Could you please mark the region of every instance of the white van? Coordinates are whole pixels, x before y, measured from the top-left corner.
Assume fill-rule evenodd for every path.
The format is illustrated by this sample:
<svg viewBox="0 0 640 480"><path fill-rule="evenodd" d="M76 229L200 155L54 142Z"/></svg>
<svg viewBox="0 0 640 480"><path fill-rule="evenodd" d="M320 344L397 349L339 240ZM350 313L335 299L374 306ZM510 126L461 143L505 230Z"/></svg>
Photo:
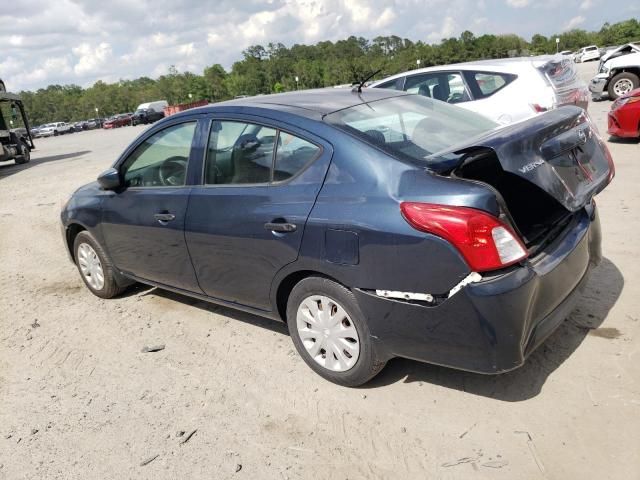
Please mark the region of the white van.
<svg viewBox="0 0 640 480"><path fill-rule="evenodd" d="M151 102L143 103L138 106L136 110L144 110L149 109L153 110L157 112L163 112L164 108L168 106L168 102L165 100L158 100L160 101L155 101Z"/></svg>

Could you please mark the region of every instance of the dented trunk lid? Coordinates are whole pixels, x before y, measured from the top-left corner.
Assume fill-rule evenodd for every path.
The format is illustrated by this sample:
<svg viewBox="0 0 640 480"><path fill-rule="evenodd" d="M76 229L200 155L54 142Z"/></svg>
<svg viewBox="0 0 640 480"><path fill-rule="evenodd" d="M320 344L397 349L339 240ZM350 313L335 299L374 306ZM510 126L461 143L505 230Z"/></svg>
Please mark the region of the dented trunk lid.
<svg viewBox="0 0 640 480"><path fill-rule="evenodd" d="M431 166L436 166L438 157L450 165L452 154L459 155L461 164L466 153L479 148L491 149L495 152L499 162L504 171L514 174L534 184L552 197L570 212L575 212L591 202L592 198L606 187L613 177L614 169L609 151L587 115L581 108L566 106L534 117L530 119L495 130L463 146L459 145L453 149L433 155L430 160Z"/></svg>

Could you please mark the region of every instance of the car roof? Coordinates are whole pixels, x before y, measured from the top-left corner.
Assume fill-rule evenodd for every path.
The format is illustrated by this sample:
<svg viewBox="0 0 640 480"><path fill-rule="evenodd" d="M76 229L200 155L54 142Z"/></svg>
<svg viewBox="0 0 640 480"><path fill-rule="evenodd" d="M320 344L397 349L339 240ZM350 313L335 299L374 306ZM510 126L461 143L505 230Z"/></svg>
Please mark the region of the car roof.
<svg viewBox="0 0 640 480"><path fill-rule="evenodd" d="M195 112L202 113L221 111L234 111L240 113L247 108L265 109L281 111L317 120L321 120L325 115L354 106L391 97L407 96L407 92L400 92L391 90L363 88L361 92L353 91L349 88L324 88L291 92L277 94L261 95L236 99L208 105L176 114L171 117Z"/></svg>

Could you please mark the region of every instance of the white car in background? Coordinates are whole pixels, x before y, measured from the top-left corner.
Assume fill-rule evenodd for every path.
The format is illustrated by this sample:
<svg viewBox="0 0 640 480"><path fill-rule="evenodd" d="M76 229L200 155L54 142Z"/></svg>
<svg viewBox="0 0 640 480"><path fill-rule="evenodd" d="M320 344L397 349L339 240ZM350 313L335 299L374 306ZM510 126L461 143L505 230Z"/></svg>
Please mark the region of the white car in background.
<svg viewBox="0 0 640 480"><path fill-rule="evenodd" d="M515 58L477 61L419 69L398 74L372 83L369 87L395 89L415 93L450 103L477 112L501 124L507 124L523 120L542 112L565 105L578 105L586 110L590 93L577 74L575 65L571 59L565 56L556 55L524 58Z"/></svg>
<svg viewBox="0 0 640 480"><path fill-rule="evenodd" d="M67 133L71 133L73 130L72 126L68 123L64 122L53 122L55 123L50 123L43 126L39 129L40 135L41 137L55 136Z"/></svg>
<svg viewBox="0 0 640 480"><path fill-rule="evenodd" d="M593 60L597 60L600 59L601 53L599 49L596 45L591 45L581 48L575 55L574 60L578 63L585 62Z"/></svg>

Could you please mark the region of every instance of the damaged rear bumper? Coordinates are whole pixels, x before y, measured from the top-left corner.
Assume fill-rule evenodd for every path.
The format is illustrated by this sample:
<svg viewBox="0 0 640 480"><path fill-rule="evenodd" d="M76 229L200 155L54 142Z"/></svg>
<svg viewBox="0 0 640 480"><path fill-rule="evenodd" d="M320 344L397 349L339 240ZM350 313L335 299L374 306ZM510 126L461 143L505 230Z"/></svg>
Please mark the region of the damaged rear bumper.
<svg viewBox="0 0 640 480"><path fill-rule="evenodd" d="M594 208L580 212L561 236L541 254L524 265L468 285L445 301L434 306L381 297L372 292L354 290L360 306L368 320L370 329L382 353L389 357L403 357L475 372L491 374L506 372L522 365L528 355L540 345L570 314L588 278L591 268L601 261L601 237L599 221Z"/></svg>

